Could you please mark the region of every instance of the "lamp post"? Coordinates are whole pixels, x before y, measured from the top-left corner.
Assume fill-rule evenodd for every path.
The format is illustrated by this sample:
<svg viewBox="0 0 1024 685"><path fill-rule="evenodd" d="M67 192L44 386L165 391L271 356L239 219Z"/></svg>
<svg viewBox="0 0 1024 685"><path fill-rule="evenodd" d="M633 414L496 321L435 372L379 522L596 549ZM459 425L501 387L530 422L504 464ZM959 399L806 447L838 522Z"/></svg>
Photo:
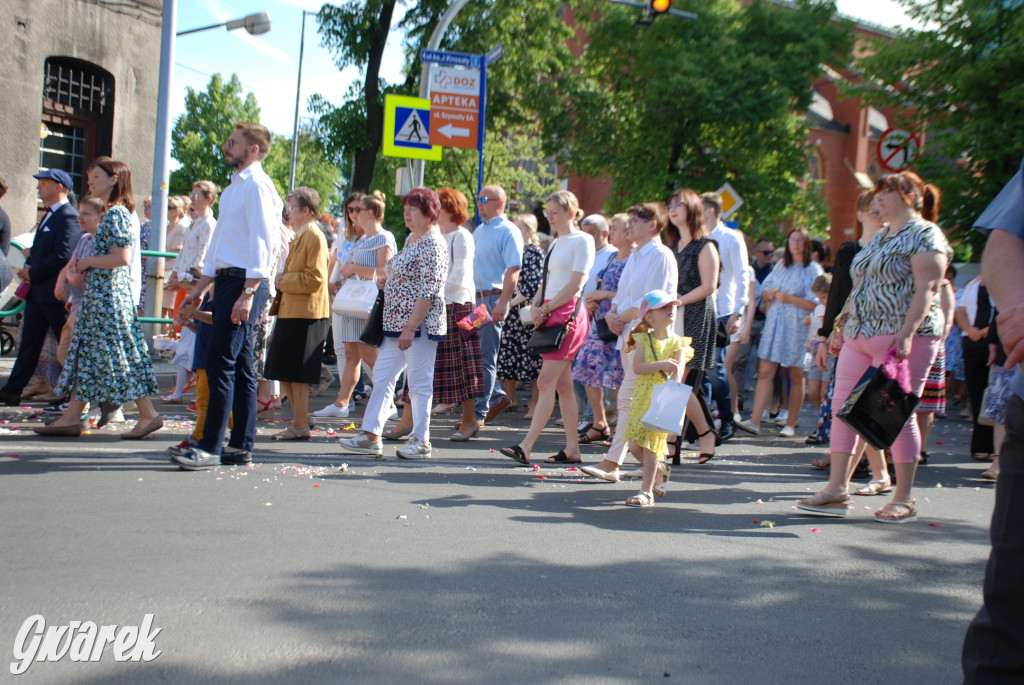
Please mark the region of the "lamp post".
<svg viewBox="0 0 1024 685"><path fill-rule="evenodd" d="M297 87L293 128L293 135L288 189L290 193L295 187L298 149L299 141L298 137L299 113L301 98L301 89L304 43L305 19L307 15L314 15L318 13L312 11L302 10L302 24L298 65Z"/></svg>
<svg viewBox="0 0 1024 685"><path fill-rule="evenodd" d="M152 184L151 235L156 235L155 251L163 253L166 248L166 231L170 157L170 91L174 61L176 36L184 35L224 26L229 30L243 28L252 35L264 34L271 29L271 19L266 12L254 13L239 19L175 33L177 9L177 0L163 0L161 49ZM152 278L147 278L146 289L148 306L154 317L160 315L164 274L164 257L155 257L149 261Z"/></svg>

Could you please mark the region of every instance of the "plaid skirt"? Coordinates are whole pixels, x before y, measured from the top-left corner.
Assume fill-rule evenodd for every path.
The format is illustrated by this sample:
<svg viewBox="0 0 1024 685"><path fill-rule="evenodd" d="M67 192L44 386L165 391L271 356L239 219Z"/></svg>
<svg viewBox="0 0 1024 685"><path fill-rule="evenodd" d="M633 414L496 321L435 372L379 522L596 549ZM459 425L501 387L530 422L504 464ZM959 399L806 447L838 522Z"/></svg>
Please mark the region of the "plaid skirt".
<svg viewBox="0 0 1024 685"><path fill-rule="evenodd" d="M946 372L946 364L945 343L941 342L934 362L927 376L920 404L917 409L917 413L945 414L946 410L945 376Z"/></svg>
<svg viewBox="0 0 1024 685"><path fill-rule="evenodd" d="M438 404L456 404L468 399L484 397L484 390L481 349L479 335L476 331L467 339L463 339L462 330L456 325L459 320L472 313L475 304L446 304L447 324L447 336L438 345L435 364L434 383L434 402Z"/></svg>

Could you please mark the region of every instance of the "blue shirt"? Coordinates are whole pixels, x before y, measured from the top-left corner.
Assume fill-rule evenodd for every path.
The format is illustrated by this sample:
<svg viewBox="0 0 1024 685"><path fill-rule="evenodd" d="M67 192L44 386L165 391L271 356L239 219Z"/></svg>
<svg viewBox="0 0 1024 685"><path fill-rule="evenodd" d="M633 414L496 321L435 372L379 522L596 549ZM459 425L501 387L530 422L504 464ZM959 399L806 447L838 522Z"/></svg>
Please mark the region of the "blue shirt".
<svg viewBox="0 0 1024 685"><path fill-rule="evenodd" d="M520 268L522 264L523 242L521 231L502 214L478 226L473 234L475 248L474 267L474 279L477 291L484 291L502 288L505 272L512 267Z"/></svg>
<svg viewBox="0 0 1024 685"><path fill-rule="evenodd" d="M982 214L975 223L974 228L986 234L995 229L1007 231L1018 238L1024 240L1024 159L1019 170ZM1013 382L1013 392L1024 401L1024 376L1018 363L1015 370Z"/></svg>

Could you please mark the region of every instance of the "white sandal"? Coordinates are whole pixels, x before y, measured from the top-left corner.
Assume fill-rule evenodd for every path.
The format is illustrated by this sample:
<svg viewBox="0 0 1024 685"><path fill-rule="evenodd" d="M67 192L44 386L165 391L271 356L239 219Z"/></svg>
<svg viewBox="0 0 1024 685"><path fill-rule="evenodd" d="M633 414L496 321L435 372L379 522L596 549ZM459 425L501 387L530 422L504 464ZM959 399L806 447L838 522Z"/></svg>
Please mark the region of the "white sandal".
<svg viewBox="0 0 1024 685"><path fill-rule="evenodd" d="M641 491L635 495L628 498L625 502L626 506L637 507L649 507L654 505L655 503L654 497L652 493L647 491Z"/></svg>
<svg viewBox="0 0 1024 685"><path fill-rule="evenodd" d="M661 498L665 496L668 486L671 473L671 466L662 462L660 462L661 471L665 479L654 485L652 490L654 495Z"/></svg>

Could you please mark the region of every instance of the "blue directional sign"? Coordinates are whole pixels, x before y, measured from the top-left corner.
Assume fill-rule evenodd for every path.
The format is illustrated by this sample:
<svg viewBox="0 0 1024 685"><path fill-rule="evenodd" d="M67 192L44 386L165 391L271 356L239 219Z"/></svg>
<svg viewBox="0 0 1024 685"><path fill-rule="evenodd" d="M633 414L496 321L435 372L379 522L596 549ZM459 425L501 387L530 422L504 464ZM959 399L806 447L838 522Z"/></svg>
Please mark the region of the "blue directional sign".
<svg viewBox="0 0 1024 685"><path fill-rule="evenodd" d="M482 63L482 56L464 53L444 51L428 50L421 50L420 57L423 62L434 63L444 66L456 66L477 69L479 69Z"/></svg>

